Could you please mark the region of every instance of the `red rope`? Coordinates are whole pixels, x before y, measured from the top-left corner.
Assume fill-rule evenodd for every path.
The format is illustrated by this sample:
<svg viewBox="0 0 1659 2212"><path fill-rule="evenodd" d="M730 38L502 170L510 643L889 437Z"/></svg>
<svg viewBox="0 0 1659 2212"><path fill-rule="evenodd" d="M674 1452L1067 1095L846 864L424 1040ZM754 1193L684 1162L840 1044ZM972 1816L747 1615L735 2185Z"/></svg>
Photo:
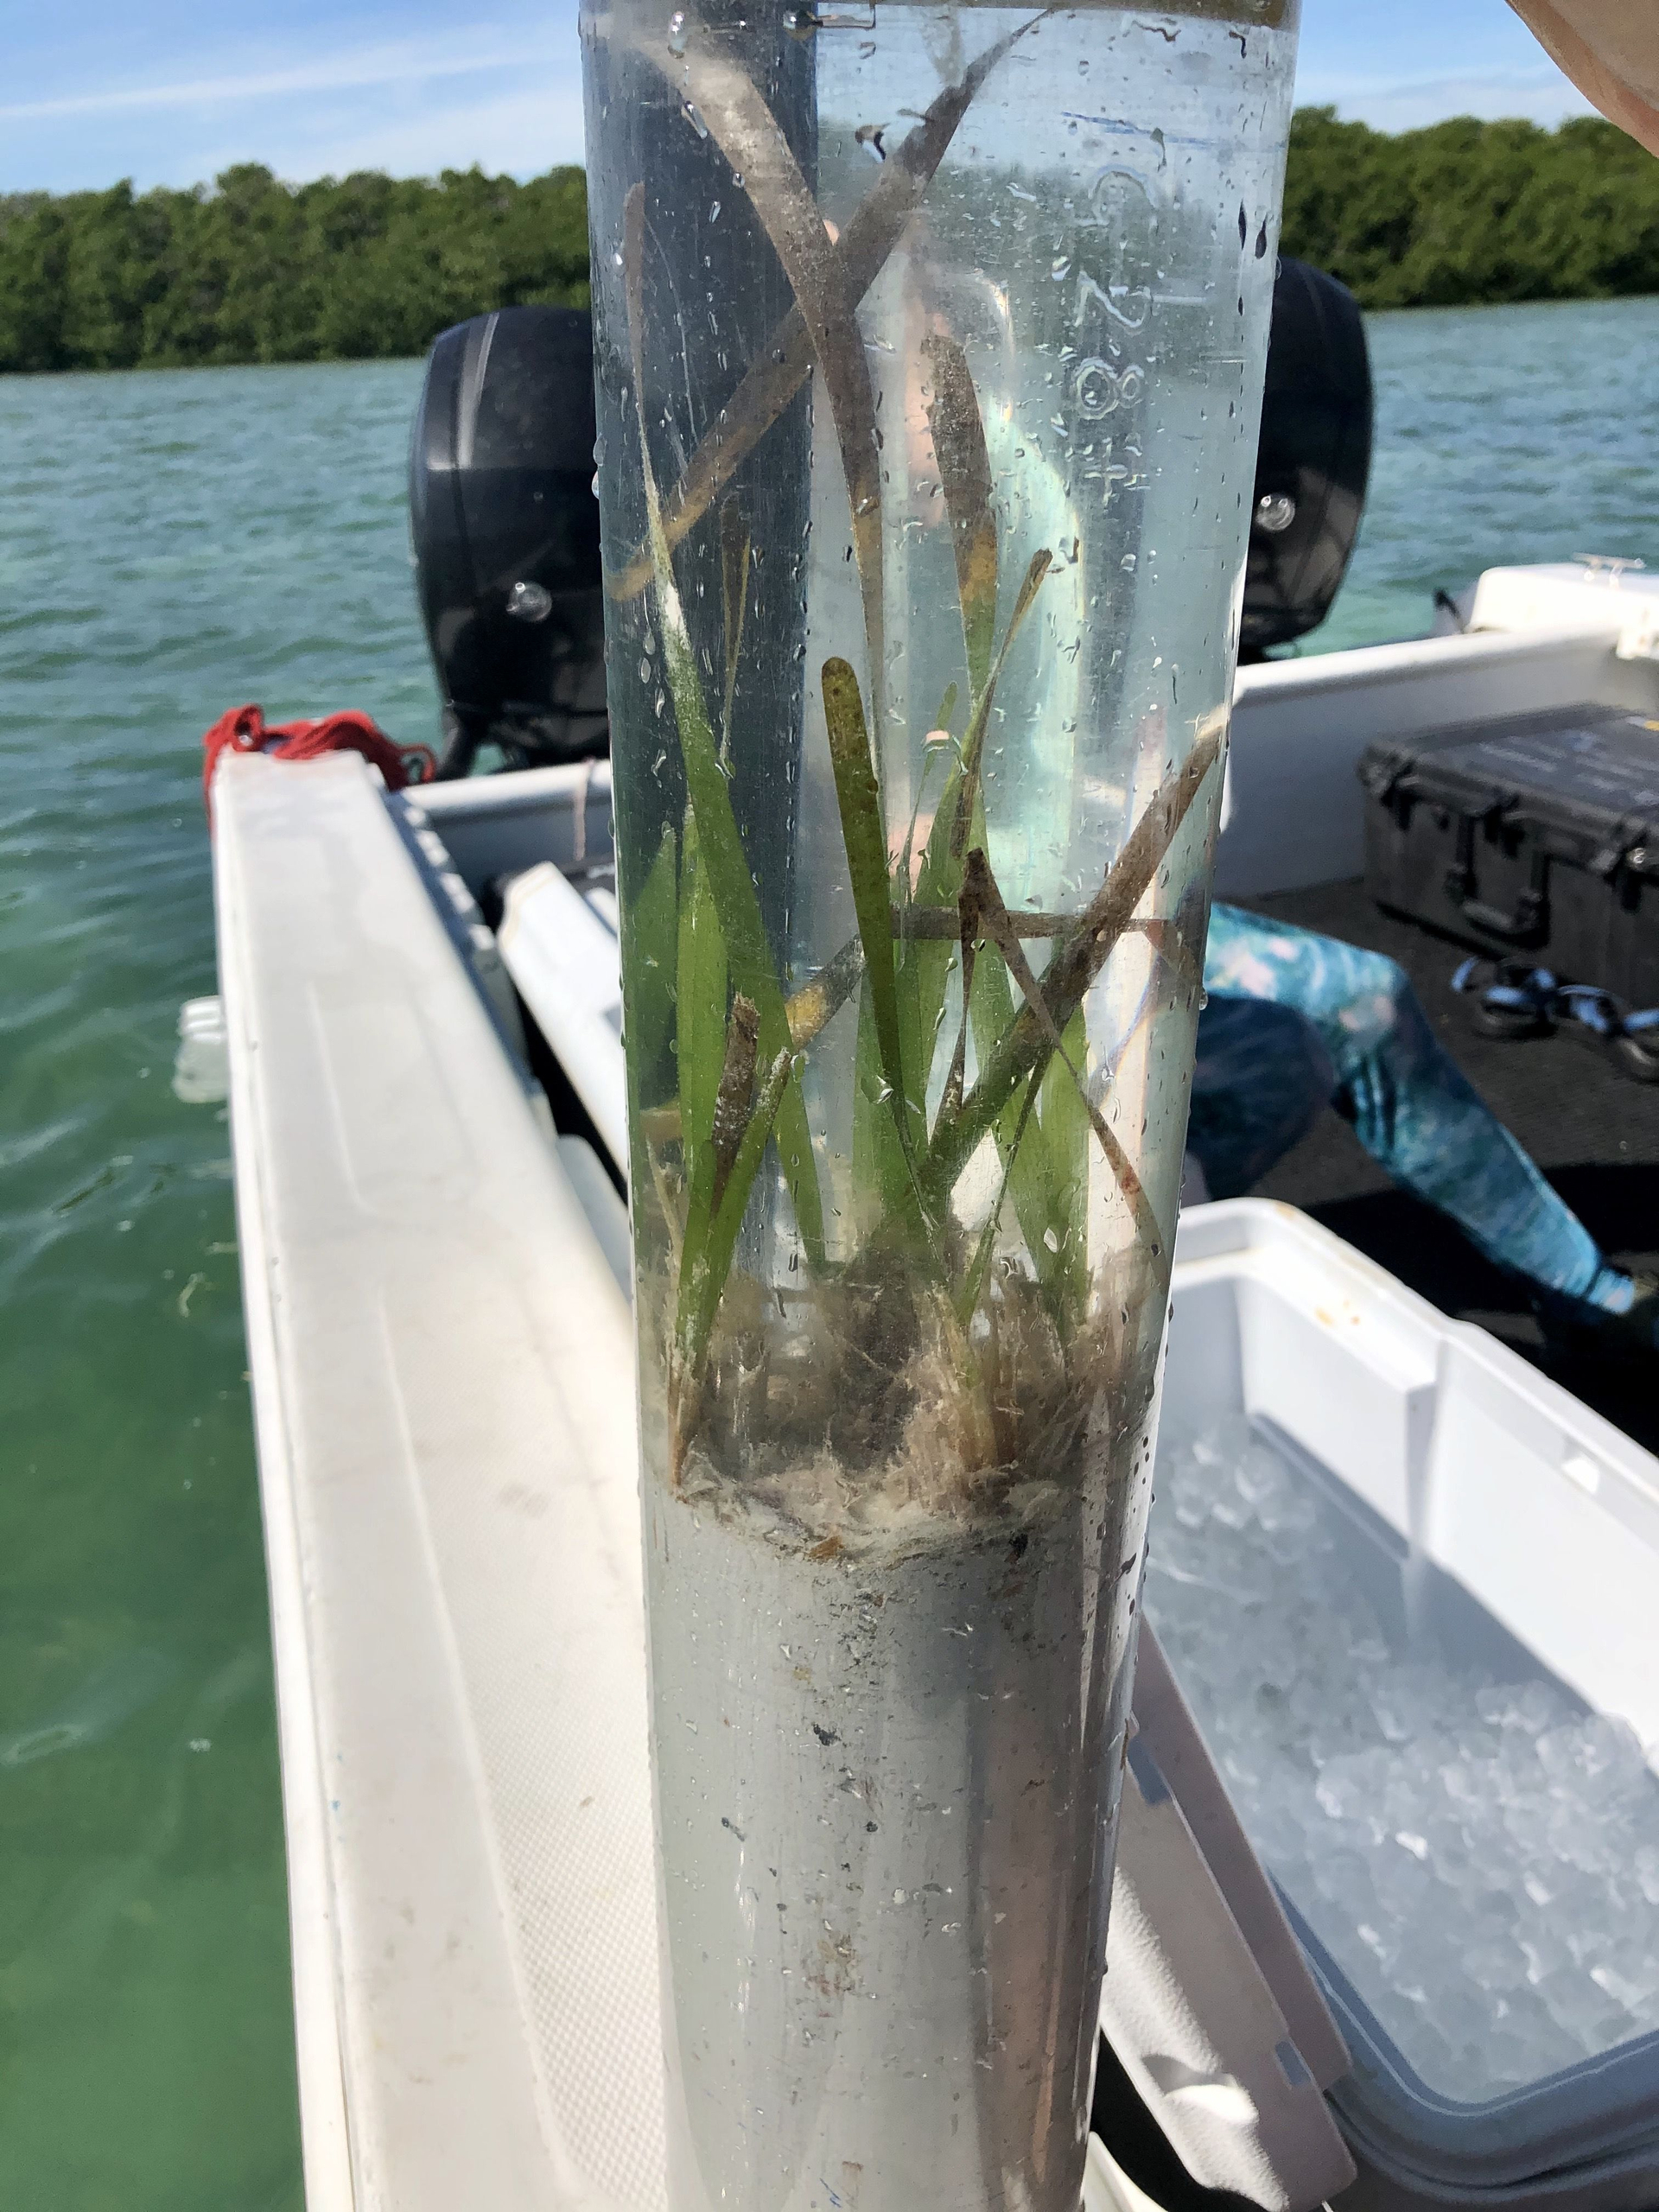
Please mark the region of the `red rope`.
<svg viewBox="0 0 1659 2212"><path fill-rule="evenodd" d="M379 770L389 790L403 790L411 782L410 767L419 766L421 781L429 780L435 770L435 756L426 746L399 747L362 712L343 711L316 720L267 727L260 706L250 704L226 712L204 735L204 796L211 826L213 778L225 752L262 753L287 762L313 760L334 752L353 750Z"/></svg>

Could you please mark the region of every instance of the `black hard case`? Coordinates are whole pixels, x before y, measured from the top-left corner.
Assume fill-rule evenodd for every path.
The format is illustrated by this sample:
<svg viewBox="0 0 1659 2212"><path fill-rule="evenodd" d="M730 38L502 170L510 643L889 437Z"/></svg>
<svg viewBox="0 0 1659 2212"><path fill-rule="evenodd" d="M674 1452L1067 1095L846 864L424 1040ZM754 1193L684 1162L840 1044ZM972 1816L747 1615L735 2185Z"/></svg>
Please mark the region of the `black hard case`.
<svg viewBox="0 0 1659 2212"><path fill-rule="evenodd" d="M1483 951L1527 957L1567 979L1599 985L1637 1008L1659 1005L1659 721L1624 709L1587 705L1441 732L1432 752L1410 743L1375 743L1358 764L1366 799L1366 885L1377 903Z"/></svg>

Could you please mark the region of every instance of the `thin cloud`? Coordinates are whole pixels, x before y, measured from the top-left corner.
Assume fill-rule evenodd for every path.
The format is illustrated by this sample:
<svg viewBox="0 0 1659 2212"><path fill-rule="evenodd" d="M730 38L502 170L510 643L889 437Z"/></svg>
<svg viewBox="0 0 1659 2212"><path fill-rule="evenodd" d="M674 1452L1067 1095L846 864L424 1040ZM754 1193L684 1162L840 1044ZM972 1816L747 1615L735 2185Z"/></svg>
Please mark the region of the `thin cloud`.
<svg viewBox="0 0 1659 2212"><path fill-rule="evenodd" d="M279 143L239 141L203 149L194 156L191 177L207 175L240 160L264 159L292 182L368 169L399 175L431 175L444 168L465 169L477 163L491 171L524 178L583 158L582 93L574 71L565 71L560 79L465 103L429 107L369 123L348 115L307 119L284 115Z"/></svg>
<svg viewBox="0 0 1659 2212"><path fill-rule="evenodd" d="M1332 105L1344 119L1363 122L1389 133L1423 127L1459 115L1489 120L1519 118L1550 128L1567 118L1594 111L1576 89L1557 74L1541 71L1532 74L1469 73L1403 80L1351 79L1299 84L1299 100L1305 105Z"/></svg>
<svg viewBox="0 0 1659 2212"><path fill-rule="evenodd" d="M213 105L232 100L265 100L300 93L344 91L369 86L442 79L510 68L517 70L551 58L551 44L539 55L520 37L499 36L486 45L474 33L466 40L417 46L406 41L365 48L310 63L242 74L148 86L124 86L48 99L0 105L0 120L22 121L114 112Z"/></svg>

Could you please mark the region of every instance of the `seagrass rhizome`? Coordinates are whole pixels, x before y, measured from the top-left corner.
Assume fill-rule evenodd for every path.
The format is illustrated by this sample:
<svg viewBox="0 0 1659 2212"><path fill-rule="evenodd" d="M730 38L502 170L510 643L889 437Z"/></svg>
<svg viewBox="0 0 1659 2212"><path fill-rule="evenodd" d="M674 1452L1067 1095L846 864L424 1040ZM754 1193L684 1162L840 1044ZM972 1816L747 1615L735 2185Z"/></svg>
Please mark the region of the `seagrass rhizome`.
<svg viewBox="0 0 1659 2212"><path fill-rule="evenodd" d="M1273 274L1294 46L1294 0L1189 0L1165 9L588 0L584 27L610 707L613 737L673 2212L1077 2212L1127 1684Z"/></svg>

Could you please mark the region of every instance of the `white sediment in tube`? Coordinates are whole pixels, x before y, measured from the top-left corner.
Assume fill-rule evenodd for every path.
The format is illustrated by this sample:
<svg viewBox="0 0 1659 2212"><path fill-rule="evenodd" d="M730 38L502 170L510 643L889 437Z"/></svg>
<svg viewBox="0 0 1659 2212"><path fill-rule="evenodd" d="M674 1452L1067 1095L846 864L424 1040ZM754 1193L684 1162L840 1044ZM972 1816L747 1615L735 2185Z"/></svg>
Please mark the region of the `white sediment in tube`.
<svg viewBox="0 0 1659 2212"><path fill-rule="evenodd" d="M671 2127L683 2135L674 2171L706 2178L706 2202L741 2212L892 2212L922 2205L1077 2212L1107 1885L1101 1878L1122 1729L1123 1611L1112 1585L1135 1568L1147 1489L1144 1445L1121 1476L1085 1441L1081 1484L1016 1484L996 1507L963 1518L918 1513L830 1544L793 1517L689 1470L684 1494L650 1499L647 1554L671 2026Z"/></svg>

